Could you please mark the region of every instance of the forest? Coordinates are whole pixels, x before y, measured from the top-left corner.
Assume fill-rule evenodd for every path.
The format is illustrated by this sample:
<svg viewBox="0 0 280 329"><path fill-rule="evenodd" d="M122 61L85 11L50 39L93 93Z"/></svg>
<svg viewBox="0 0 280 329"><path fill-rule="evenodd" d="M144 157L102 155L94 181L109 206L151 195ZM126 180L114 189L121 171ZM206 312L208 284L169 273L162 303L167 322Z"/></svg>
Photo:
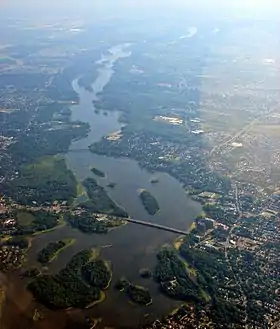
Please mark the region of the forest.
<svg viewBox="0 0 280 329"><path fill-rule="evenodd" d="M147 212L151 215L155 215L160 209L159 205L157 201L153 195L149 192L145 190L141 190L140 194L139 194L141 201Z"/></svg>
<svg viewBox="0 0 280 329"><path fill-rule="evenodd" d="M85 233L107 233L108 229L105 223L100 221L95 220L95 216L87 213L85 215L83 212L82 216L68 213L65 216L65 218L70 225L74 228L76 228L82 232Z"/></svg>
<svg viewBox="0 0 280 329"><path fill-rule="evenodd" d="M60 250L66 246L66 242L61 240L56 242L51 242L44 248L38 253L37 258L38 262L45 264L51 261Z"/></svg>
<svg viewBox="0 0 280 329"><path fill-rule="evenodd" d="M10 182L6 187L7 194L22 205L34 205L35 201L38 205L42 204L51 203L57 200L70 202L76 195L76 180L74 175L67 167L64 159L53 157L45 157L29 165L22 166L19 172L19 176Z"/></svg>
<svg viewBox="0 0 280 329"><path fill-rule="evenodd" d="M136 285L133 284L126 279L122 278L117 281L117 282L115 286L116 289L120 291L124 291L124 292L132 302L141 305L148 305L152 303L152 298L148 289L144 287Z"/></svg>
<svg viewBox="0 0 280 329"><path fill-rule="evenodd" d="M17 229L18 230L14 233L17 235L27 235L42 231L48 230L53 228L59 224L59 217L55 214L45 211L41 210L41 211L32 212L28 212L32 215L33 219L30 223L24 223L18 222Z"/></svg>
<svg viewBox="0 0 280 329"><path fill-rule="evenodd" d="M102 186L98 185L95 179L91 178L86 178L83 183L87 191L90 200L83 203L82 206L94 212L99 213L104 213L120 217L128 217L127 212L118 206L110 197Z"/></svg>
<svg viewBox="0 0 280 329"><path fill-rule="evenodd" d="M8 150L11 155L14 164L18 167L22 165L32 163L42 157L49 156L53 156L60 153L66 153L68 150L72 140L86 135L90 126L86 123L76 122L67 123L69 122L57 123L51 122L45 124L43 129L40 125L32 127L28 133L21 136L15 143L11 144Z"/></svg>
<svg viewBox="0 0 280 329"><path fill-rule="evenodd" d="M97 176L104 178L105 177L105 173L98 169L94 167L92 168L91 169L92 173L96 175Z"/></svg>
<svg viewBox="0 0 280 329"><path fill-rule="evenodd" d="M93 287L97 287L102 290L106 289L108 286L111 280L112 275L111 271L103 260L98 259L90 262L83 266L81 271L82 277L89 285Z"/></svg>
<svg viewBox="0 0 280 329"><path fill-rule="evenodd" d="M154 272L154 276L155 280L159 283L163 292L168 296L172 298L184 301L199 301L203 300L201 293L198 288L198 287L190 278L186 270L185 264L183 262L178 256L175 251L165 248L161 250L157 256L158 262Z"/></svg>
<svg viewBox="0 0 280 329"><path fill-rule="evenodd" d="M40 275L27 286L37 300L46 306L51 309L66 309L70 307L84 308L93 302L99 300L101 296L101 290L107 288L111 278L111 274L103 261L90 261L92 254L92 250L82 250L75 255L74 255L68 264L56 275ZM92 278L96 275L97 279Z"/></svg>

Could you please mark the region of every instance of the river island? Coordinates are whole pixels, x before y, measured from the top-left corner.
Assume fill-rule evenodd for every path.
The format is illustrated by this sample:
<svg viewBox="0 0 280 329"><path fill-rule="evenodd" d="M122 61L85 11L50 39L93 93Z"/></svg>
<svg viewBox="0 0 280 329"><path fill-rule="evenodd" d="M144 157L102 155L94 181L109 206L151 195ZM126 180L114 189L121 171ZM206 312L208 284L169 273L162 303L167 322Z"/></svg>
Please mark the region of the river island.
<svg viewBox="0 0 280 329"><path fill-rule="evenodd" d="M97 176L104 178L106 176L104 172L94 167L92 167L91 170L92 173Z"/></svg>
<svg viewBox="0 0 280 329"><path fill-rule="evenodd" d="M122 278L117 281L117 282L115 287L120 291L124 291L127 296L131 302L144 306L148 306L148 305L152 304L152 298L148 289L144 287L137 285L135 285L130 282L126 279Z"/></svg>
<svg viewBox="0 0 280 329"><path fill-rule="evenodd" d="M147 190L141 189L140 192L139 196L143 205L148 213L151 215L155 215L160 209L159 205L157 201L153 195L149 192Z"/></svg>
<svg viewBox="0 0 280 329"><path fill-rule="evenodd" d="M58 310L58 309L81 308L85 308L89 306L103 301L105 296L103 291L109 287L111 281L112 273L107 262L99 259L96 259L97 255L95 250L84 249L74 255L64 268L60 270L58 274L52 275L40 275L28 284L28 288L33 294L36 299L44 305L51 309Z"/></svg>
<svg viewBox="0 0 280 329"><path fill-rule="evenodd" d="M75 242L75 239L63 239L65 240L60 240L55 242L51 242L38 253L37 259L40 263L45 264L50 262L54 260L60 252L61 252L66 248L71 245Z"/></svg>

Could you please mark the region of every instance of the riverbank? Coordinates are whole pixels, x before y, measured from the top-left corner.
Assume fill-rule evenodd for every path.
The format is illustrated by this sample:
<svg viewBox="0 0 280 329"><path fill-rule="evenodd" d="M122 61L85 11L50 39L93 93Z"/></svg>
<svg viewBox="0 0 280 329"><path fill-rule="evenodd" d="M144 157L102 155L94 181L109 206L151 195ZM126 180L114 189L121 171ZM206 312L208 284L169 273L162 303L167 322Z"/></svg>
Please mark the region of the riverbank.
<svg viewBox="0 0 280 329"><path fill-rule="evenodd" d="M102 291L100 291L100 298L91 303L87 306L86 307L85 309L89 309L93 307L98 304L102 303L106 298L106 294Z"/></svg>
<svg viewBox="0 0 280 329"><path fill-rule="evenodd" d="M101 108L96 114L92 101L98 97L98 93L109 83L111 77L114 73L113 67L115 62L121 57L109 54L105 58L109 65L99 64L99 76L93 84L93 93L88 92L76 85L74 80L72 85L80 99L79 104L72 107L72 120L79 120L90 123L90 129L88 136L72 143L71 150L80 149L85 150L80 152L69 152L66 156L67 165L75 174L78 181L83 181L87 178L92 176L91 167L100 168L106 174L106 178L96 177L98 184L104 187L117 205L125 208L130 217L142 221L155 221L159 224L176 228L184 231L188 229L194 219L201 210L200 205L190 200L182 186L176 179L163 172L152 173L140 167L136 160L125 158L116 158L97 155L88 150L89 145L100 140L105 136L109 136L116 131L121 131L123 125L119 121L122 113L111 111L104 115ZM138 225L122 225L118 230L110 229L107 235L94 235L94 239L89 235L85 235L66 227L58 233L52 232L49 238L68 236L70 231L77 240L74 249L77 250L89 246L113 245L113 247L102 249L102 258L109 260L113 264L114 277L126 276L133 282L139 283L139 268L153 268L156 263L156 250L174 237L174 233L161 231ZM90 315L94 318L103 318L105 323L109 326L113 323L117 323L131 327L135 322L135 318L144 318L146 313L145 307L128 304L126 298L120 298L119 293L114 289L108 289L106 293L107 297L100 306L92 309ZM154 302L149 307L153 317L162 317L177 306L177 302L167 298L159 292L153 280L147 280L146 284L151 293ZM138 194L139 189L149 190L157 200L161 210L152 216L148 214L142 204ZM64 258L58 257L57 261L51 267L55 270L59 269L60 264L65 264ZM62 254L70 259L70 250ZM158 179L158 183L152 184L151 180L156 177ZM107 187L110 182L114 182L114 188ZM124 55L121 50L118 55ZM149 242L143 244L143 239Z"/></svg>
<svg viewBox="0 0 280 329"><path fill-rule="evenodd" d="M35 232L30 236L32 237L36 237L36 236L45 234L49 233L53 231L55 231L64 227L65 225L66 227L66 222L63 217L62 214L59 218L58 226L57 224L55 227L48 229L40 231Z"/></svg>
<svg viewBox="0 0 280 329"><path fill-rule="evenodd" d="M67 248L74 244L76 241L76 239L63 239L65 240L61 240L65 243L65 245L55 252L53 256L49 259L48 263L49 263L56 259L59 254Z"/></svg>

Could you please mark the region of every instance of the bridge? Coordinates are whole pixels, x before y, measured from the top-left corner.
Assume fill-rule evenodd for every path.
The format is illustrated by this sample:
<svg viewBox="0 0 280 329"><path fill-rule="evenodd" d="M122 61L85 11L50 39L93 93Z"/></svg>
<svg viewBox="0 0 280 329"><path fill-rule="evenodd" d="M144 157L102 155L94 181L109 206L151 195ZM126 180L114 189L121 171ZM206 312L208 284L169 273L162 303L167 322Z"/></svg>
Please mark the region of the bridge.
<svg viewBox="0 0 280 329"><path fill-rule="evenodd" d="M88 148L80 148L76 149L69 149L67 153L72 152L70 153L74 153L81 152L90 151L90 149Z"/></svg>
<svg viewBox="0 0 280 329"><path fill-rule="evenodd" d="M187 235L190 233L179 229L173 228L166 226L150 222L149 222L127 218L128 219L124 219L128 222L144 226L155 228L157 229L166 231L182 235Z"/></svg>

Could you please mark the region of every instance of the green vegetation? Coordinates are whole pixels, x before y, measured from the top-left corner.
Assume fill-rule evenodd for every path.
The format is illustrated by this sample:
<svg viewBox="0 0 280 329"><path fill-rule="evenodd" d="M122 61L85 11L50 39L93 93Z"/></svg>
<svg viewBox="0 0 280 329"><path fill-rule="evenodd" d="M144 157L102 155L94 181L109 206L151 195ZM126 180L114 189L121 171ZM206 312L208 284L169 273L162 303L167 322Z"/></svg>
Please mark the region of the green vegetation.
<svg viewBox="0 0 280 329"><path fill-rule="evenodd" d="M92 168L91 169L92 173L96 175L97 176L101 177L105 177L106 176L105 173L98 169L94 167Z"/></svg>
<svg viewBox="0 0 280 329"><path fill-rule="evenodd" d="M95 233L106 233L108 232L108 228L105 221L97 221L95 217L95 216L92 215L88 213L84 213L81 215L76 215L68 213L65 216L65 217L67 221L73 228L77 228L78 229L84 233L90 233L88 234Z"/></svg>
<svg viewBox="0 0 280 329"><path fill-rule="evenodd" d="M45 264L51 262L58 254L60 252L64 249L70 245L74 243L75 240L71 239L67 240L62 240L55 242L51 242L44 248L38 253L37 259L40 263Z"/></svg>
<svg viewBox="0 0 280 329"><path fill-rule="evenodd" d="M65 200L71 202L77 193L76 182L75 176L73 174L67 167L64 160L56 157L47 157L39 160L32 164L23 166L20 171L19 177L11 181L7 193L10 196L18 202L25 205L29 205L40 204L51 203L57 200L61 202Z"/></svg>
<svg viewBox="0 0 280 329"><path fill-rule="evenodd" d="M70 147L71 141L86 135L89 128L89 124L80 122L66 122L61 121L57 122L51 122L47 123L43 126L39 124L32 127L28 134L22 135L15 143L11 144L8 151L11 153L13 163L19 168L20 166L34 163L40 159L45 157L54 156L60 153L66 153Z"/></svg>
<svg viewBox="0 0 280 329"><path fill-rule="evenodd" d="M31 212L26 212L26 214L23 213L25 212L20 212L20 217L18 218L29 218L29 219L33 218L31 222L25 220L24 223L20 220L19 221L17 227L16 235L28 235L52 229L58 225L59 223L59 216L55 214L46 211L40 210L41 211Z"/></svg>
<svg viewBox="0 0 280 329"><path fill-rule="evenodd" d="M149 290L141 286L137 286L132 284L128 284L130 285L126 288L126 293L132 302L142 305L148 305L152 303L152 299Z"/></svg>
<svg viewBox="0 0 280 329"><path fill-rule="evenodd" d="M151 194L151 193L145 190L141 190L139 195L143 205L148 213L151 215L155 215L160 209L160 208L156 199Z"/></svg>
<svg viewBox="0 0 280 329"><path fill-rule="evenodd" d="M152 303L152 299L149 290L144 287L136 285L134 285L124 278L122 278L117 281L116 286L114 287L120 291L124 291L128 297L131 301L140 305L148 305Z"/></svg>
<svg viewBox="0 0 280 329"><path fill-rule="evenodd" d="M74 228L78 229L84 233L88 233L90 234L95 233L104 234L102 233L106 233L110 230L109 229L121 226L125 224L125 220L123 220L107 215L103 215L106 217L101 219L96 217L98 216L87 211L79 214L66 213L65 218L70 225Z"/></svg>
<svg viewBox="0 0 280 329"><path fill-rule="evenodd" d="M174 250L165 248L159 252L158 257L158 263L155 270L154 275L155 280L160 283L162 291L167 295L172 298L185 301L202 301L203 299L201 292L195 282L192 281L189 276L184 263L183 263Z"/></svg>
<svg viewBox="0 0 280 329"><path fill-rule="evenodd" d="M44 275L37 278L27 286L30 291L31 291L36 299L48 307L54 309L65 309L71 307L79 307L84 308L94 300L98 300L100 296L99 290L92 288L83 281L79 273L81 267L85 265L90 260L91 256L90 250L82 250L74 256L64 269L61 270L57 275L51 276Z"/></svg>
<svg viewBox="0 0 280 329"><path fill-rule="evenodd" d="M111 273L107 266L103 261L91 261L93 254L91 250L82 250L72 257L69 263L56 275L43 275L38 277L28 285L28 289L32 292L35 298L40 302L52 309L66 309L71 307L84 308L95 303L103 300L104 296L101 290L107 289L111 279Z"/></svg>
<svg viewBox="0 0 280 329"><path fill-rule="evenodd" d="M94 260L94 261L87 263L82 269L82 276L85 280L87 282L93 287L97 287L101 290L107 289L109 286L112 277L112 273L105 261L101 260Z"/></svg>
<svg viewBox="0 0 280 329"><path fill-rule="evenodd" d="M6 245L11 246L16 246L20 248L21 249L27 249L29 246L29 242L27 238L22 236L13 236L5 242Z"/></svg>
<svg viewBox="0 0 280 329"><path fill-rule="evenodd" d="M87 178L83 183L84 185L87 190L88 196L90 200L82 204L84 208L85 207L93 212L100 213L104 213L121 217L128 217L128 216L127 212L118 206L116 204L109 196L106 192L104 188L97 184L97 182L92 178Z"/></svg>
<svg viewBox="0 0 280 329"><path fill-rule="evenodd" d="M18 223L23 226L30 226L35 219L34 215L30 212L25 211L21 211L16 214L16 215Z"/></svg>
<svg viewBox="0 0 280 329"><path fill-rule="evenodd" d="M118 279L115 285L115 288L120 291L124 291L125 288L129 285L129 281L128 280L124 278L119 278L121 279Z"/></svg>

